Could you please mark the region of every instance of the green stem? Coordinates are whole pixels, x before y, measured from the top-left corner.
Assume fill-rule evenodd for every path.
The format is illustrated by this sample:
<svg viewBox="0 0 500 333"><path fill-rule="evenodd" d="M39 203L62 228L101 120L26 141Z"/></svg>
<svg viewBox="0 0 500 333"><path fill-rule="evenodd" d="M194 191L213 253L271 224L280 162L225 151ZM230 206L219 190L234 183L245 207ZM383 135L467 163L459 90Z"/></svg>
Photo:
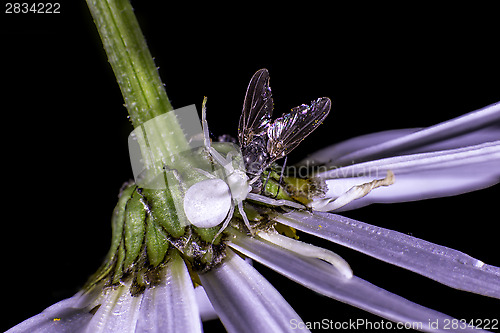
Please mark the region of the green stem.
<svg viewBox="0 0 500 333"><path fill-rule="evenodd" d="M173 109L169 101L166 93L131 6L128 0L86 0L102 40L105 49L121 90L134 127L137 127L144 122Z"/></svg>
<svg viewBox="0 0 500 333"><path fill-rule="evenodd" d="M167 95L132 8L128 0L86 0L101 38L110 63L113 69L124 98L133 126L137 128L146 122L173 109ZM162 133L160 146L158 148L166 156L172 156L188 148L187 140L176 118L172 116L164 128L158 129L158 133ZM141 147L142 150L148 147Z"/></svg>

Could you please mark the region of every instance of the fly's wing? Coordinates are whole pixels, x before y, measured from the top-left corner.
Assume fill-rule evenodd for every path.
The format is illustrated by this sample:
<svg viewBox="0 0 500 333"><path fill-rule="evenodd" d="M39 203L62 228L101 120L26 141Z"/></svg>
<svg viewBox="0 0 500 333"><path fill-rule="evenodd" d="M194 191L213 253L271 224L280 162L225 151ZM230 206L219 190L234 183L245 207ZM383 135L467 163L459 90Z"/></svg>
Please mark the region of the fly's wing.
<svg viewBox="0 0 500 333"><path fill-rule="evenodd" d="M273 108L273 101L271 91L269 84L269 74L267 69L259 69L253 76L248 86L244 102L242 113L240 117L238 131L238 136L240 144L243 147L247 146L252 140L254 136L258 136L266 133L268 127L271 119Z"/></svg>
<svg viewBox="0 0 500 333"><path fill-rule="evenodd" d="M298 146L301 141L311 133L322 123L329 113L331 106L331 102L329 98L323 97L312 102L310 106L304 104L294 108L288 113L277 119L270 125L267 133L268 137L267 149L270 157L269 165L276 160L285 156L296 147Z"/></svg>

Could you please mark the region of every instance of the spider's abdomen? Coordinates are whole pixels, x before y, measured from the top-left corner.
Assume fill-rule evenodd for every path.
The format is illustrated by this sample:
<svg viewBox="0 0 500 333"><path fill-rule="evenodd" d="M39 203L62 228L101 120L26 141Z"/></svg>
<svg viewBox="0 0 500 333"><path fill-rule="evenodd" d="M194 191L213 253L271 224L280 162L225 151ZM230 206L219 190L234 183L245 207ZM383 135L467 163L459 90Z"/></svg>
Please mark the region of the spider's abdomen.
<svg viewBox="0 0 500 333"><path fill-rule="evenodd" d="M216 226L224 220L228 213L232 204L231 199L231 192L227 183L221 179L207 179L194 184L186 192L184 199L184 211L189 221L198 228L208 228Z"/></svg>

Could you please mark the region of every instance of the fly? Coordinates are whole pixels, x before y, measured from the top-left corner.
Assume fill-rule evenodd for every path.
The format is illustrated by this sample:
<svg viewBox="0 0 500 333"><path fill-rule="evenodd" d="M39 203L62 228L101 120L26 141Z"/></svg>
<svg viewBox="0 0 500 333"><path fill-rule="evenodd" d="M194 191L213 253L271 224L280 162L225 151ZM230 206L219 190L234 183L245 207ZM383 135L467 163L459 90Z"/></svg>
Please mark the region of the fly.
<svg viewBox="0 0 500 333"><path fill-rule="evenodd" d="M260 69L253 76L248 86L238 127L238 137L247 173L251 178L254 189L258 190L261 185L259 179L261 174L277 160L284 157L299 145L301 141L315 130L326 118L331 108L331 102L329 98L323 97L311 102L311 106L303 104L294 108L288 113L272 121L273 101L269 81L269 74L267 69Z"/></svg>

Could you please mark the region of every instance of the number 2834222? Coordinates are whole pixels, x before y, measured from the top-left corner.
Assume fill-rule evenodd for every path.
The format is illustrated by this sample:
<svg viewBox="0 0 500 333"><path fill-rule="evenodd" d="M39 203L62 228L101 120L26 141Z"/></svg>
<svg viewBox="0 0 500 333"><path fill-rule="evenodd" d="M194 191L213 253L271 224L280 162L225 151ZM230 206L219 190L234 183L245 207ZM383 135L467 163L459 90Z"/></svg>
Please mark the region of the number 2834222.
<svg viewBox="0 0 500 333"><path fill-rule="evenodd" d="M5 4L5 13L8 14L59 14L61 9L60 3L45 3L41 2L37 3L30 3L24 2L20 3L16 2L13 3L9 2Z"/></svg>

